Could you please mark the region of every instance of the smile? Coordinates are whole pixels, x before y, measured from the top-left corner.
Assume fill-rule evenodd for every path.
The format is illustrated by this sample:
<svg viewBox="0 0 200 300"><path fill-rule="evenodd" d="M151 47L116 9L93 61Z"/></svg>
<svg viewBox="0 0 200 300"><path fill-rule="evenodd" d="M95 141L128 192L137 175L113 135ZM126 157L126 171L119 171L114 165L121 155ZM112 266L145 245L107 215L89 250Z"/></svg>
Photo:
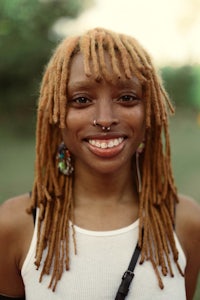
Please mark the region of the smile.
<svg viewBox="0 0 200 300"><path fill-rule="evenodd" d="M89 144L98 148L105 149L109 148L113 148L121 144L124 140L123 136L118 138L110 139L106 140L90 139L88 140Z"/></svg>

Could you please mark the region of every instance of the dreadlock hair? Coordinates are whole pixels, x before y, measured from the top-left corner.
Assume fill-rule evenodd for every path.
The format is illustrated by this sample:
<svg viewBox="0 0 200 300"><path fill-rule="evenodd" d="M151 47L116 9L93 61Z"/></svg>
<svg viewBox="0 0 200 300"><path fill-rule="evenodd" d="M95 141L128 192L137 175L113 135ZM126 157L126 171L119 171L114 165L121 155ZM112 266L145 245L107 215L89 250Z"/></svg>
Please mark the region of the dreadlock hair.
<svg viewBox="0 0 200 300"><path fill-rule="evenodd" d="M58 172L56 160L58 146L62 140L60 128L65 128L65 123L67 111L67 86L72 58L79 52L83 53L85 74L99 80L103 78L110 81L114 75L130 79L134 74L142 84L146 106L146 119L145 148L144 152L140 157L140 164L142 168L142 187L139 204L139 244L141 248L141 263L150 260L157 276L160 288L163 288L162 275L173 274L170 258L171 253L179 271L183 275L178 263L178 254L173 233L175 216L174 211L178 198L171 167L169 135L168 128L168 111L173 112L173 108L167 94L164 89L160 78L147 52L134 38L123 34L119 34L102 28L95 28L80 36L70 37L63 40L54 53L45 71L42 82L39 100L36 136L36 151L35 176L30 210L39 206L38 236L35 263L38 269L43 255L45 256L40 278L40 282L44 274L51 274L51 280L49 286L54 291L61 277L64 270L69 270L69 220L73 220L73 176L66 177ZM108 71L105 61L105 54L109 56L111 64L112 72ZM75 252L76 244L73 230Z"/></svg>

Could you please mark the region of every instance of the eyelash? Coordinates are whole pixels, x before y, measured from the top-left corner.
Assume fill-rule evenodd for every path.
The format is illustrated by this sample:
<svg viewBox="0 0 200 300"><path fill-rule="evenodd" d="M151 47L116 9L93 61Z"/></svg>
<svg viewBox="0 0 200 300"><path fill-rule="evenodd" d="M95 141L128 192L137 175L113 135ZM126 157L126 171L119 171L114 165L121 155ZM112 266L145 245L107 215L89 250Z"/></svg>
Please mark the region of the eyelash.
<svg viewBox="0 0 200 300"><path fill-rule="evenodd" d="M128 95L124 95L120 97L118 101L127 102L128 103L129 102L133 102L139 100L139 98L135 95L130 95L126 94Z"/></svg>
<svg viewBox="0 0 200 300"><path fill-rule="evenodd" d="M88 99L89 98L82 96L78 96L80 97L77 97L73 99L69 100L69 102L68 102L71 106L80 107L84 107L90 105L92 101Z"/></svg>
<svg viewBox="0 0 200 300"><path fill-rule="evenodd" d="M127 94L123 95L118 97L119 98L113 99L113 102L118 103L122 105L127 106L135 105L138 102L136 101L142 100L136 95ZM79 96L69 101L69 104L76 107L81 108L87 107L87 106L91 105L93 101L88 98L84 96Z"/></svg>
<svg viewBox="0 0 200 300"><path fill-rule="evenodd" d="M90 102L91 102L88 98L81 96L82 97L78 97L72 100L74 101L72 102L79 103L77 104L82 103L80 104L85 103L83 104ZM82 101L83 99L84 101L85 102Z"/></svg>

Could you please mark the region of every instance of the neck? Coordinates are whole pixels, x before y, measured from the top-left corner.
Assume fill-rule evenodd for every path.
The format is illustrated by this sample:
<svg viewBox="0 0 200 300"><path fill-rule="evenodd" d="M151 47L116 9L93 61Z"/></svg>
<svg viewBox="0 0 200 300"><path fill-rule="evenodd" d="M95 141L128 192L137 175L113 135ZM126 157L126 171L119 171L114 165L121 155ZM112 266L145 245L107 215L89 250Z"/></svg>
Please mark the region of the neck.
<svg viewBox="0 0 200 300"><path fill-rule="evenodd" d="M94 230L110 230L124 227L130 224L138 218L138 196L135 190L133 177L131 169L107 174L100 174L92 171L86 172L85 167L83 170L79 169L75 174L74 188L73 198L74 196L74 218L75 224L83 228Z"/></svg>
<svg viewBox="0 0 200 300"><path fill-rule="evenodd" d="M88 173L84 171L83 172L79 171L76 174L74 184L74 197L76 205L82 202L87 202L87 203L91 202L92 206L98 203L100 204L98 205L112 202L116 204L121 202L131 201L136 198L137 198L137 194L135 190L133 176L131 173L131 170L124 172L117 172L110 174L100 174L89 172Z"/></svg>

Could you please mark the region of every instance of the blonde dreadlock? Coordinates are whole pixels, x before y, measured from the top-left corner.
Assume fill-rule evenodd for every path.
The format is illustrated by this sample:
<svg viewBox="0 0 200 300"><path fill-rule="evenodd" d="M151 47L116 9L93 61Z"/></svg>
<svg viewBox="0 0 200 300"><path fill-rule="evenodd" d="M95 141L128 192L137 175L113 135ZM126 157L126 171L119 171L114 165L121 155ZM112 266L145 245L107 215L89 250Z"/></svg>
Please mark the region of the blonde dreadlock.
<svg viewBox="0 0 200 300"><path fill-rule="evenodd" d="M176 248L173 232L174 222L174 208L178 199L171 168L167 112L167 106L172 113L172 106L149 56L134 38L99 28L95 28L80 36L65 39L56 50L46 69L42 82L39 102L36 138L36 153L35 178L32 196L32 209L36 206L40 208L36 257L36 265L39 269L44 249L47 249L44 264L41 272L40 281L44 274L51 274L51 281L49 285L54 291L58 281L61 277L64 269L69 270L69 220L73 220L73 201L72 197L73 177L65 177L58 172L56 161L57 148L61 141L60 129L65 127L67 95L67 86L71 61L74 55L79 52L83 53L85 73L88 77L92 75L99 81L102 77L106 80L112 80L112 75L124 76L130 79L134 74L140 81L144 90L144 98L146 102L146 145L144 153L140 158L142 167L142 190L140 196L139 218L140 222L139 233L139 244L141 248L141 264L146 260L150 260L157 276L160 288L163 288L161 274L165 275L169 272L173 276L170 259L171 252L181 274L183 275L178 264L178 252ZM109 55L112 68L112 74L108 71L105 61L105 52ZM75 237L74 239L75 251L76 251ZM123 74L119 71L123 68Z"/></svg>

